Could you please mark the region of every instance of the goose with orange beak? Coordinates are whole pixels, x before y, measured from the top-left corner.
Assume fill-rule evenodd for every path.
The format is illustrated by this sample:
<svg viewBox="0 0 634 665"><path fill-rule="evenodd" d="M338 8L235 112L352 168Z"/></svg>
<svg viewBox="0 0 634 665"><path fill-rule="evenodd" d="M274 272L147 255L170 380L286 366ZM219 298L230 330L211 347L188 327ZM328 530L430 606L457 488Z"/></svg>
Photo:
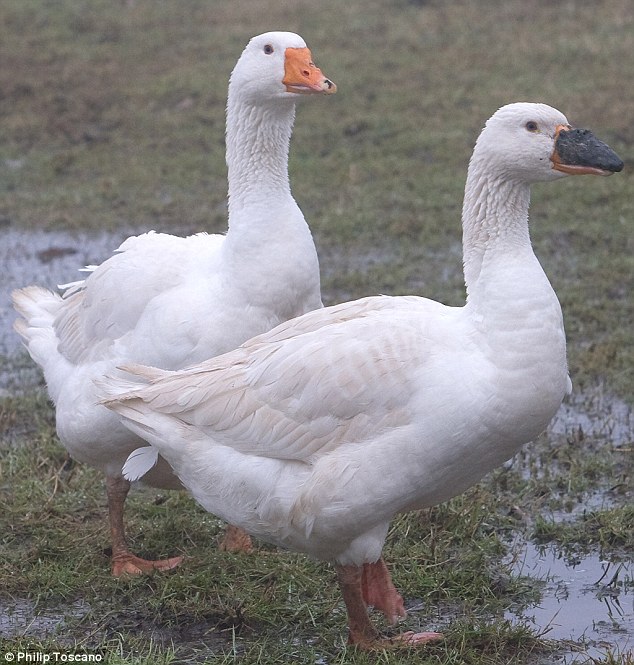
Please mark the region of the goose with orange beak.
<svg viewBox="0 0 634 665"><path fill-rule="evenodd" d="M55 404L58 437L73 458L105 473L112 544L112 575L117 576L168 570L181 563L181 556L155 560L143 559L131 553L126 542L123 514L130 483L121 475L126 457L142 443L113 413L97 403L94 380L125 362L147 363L167 369L178 369L234 349L248 339L288 319L322 307L318 259L311 232L290 190L288 156L298 95L334 94L336 87L315 65L303 38L291 32L269 32L250 39L231 73L226 112L226 160L228 171L228 230L226 235L202 233L184 237L152 232L127 239L111 257L95 268L85 280L67 285L62 295L34 285L14 292L13 303L20 316L15 325L33 359L43 368L50 397ZM182 488L180 481L163 460L145 479L150 486L166 489ZM249 536L238 528L229 527L221 546L232 551L250 549Z"/></svg>

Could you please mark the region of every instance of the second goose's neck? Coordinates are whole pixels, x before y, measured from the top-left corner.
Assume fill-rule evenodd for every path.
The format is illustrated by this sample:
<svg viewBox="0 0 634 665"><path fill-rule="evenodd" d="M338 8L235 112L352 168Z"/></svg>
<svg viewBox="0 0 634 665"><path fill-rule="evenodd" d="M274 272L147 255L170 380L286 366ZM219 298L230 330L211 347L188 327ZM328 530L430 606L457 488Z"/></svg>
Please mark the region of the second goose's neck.
<svg viewBox="0 0 634 665"><path fill-rule="evenodd" d="M226 157L228 169L229 195L229 212L230 224L232 210L254 206L284 197L291 197L288 175L288 153L295 113L295 105L291 102L255 106L249 103L234 98L230 92L227 110Z"/></svg>

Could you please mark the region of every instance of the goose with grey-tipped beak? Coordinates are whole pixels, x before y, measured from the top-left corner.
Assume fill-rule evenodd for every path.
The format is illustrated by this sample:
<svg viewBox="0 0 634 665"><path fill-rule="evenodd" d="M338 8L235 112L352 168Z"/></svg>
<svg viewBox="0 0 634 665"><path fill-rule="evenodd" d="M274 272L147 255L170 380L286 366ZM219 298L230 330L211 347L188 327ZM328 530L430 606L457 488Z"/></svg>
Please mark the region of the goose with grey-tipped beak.
<svg viewBox="0 0 634 665"><path fill-rule="evenodd" d="M337 87L316 67L304 40L292 32L269 32L250 39L232 72L227 95L226 156L228 171L229 220L227 236L200 234L184 238L157 232L128 238L111 258L94 268L85 280L68 286L63 296L34 285L14 292L13 303L20 316L15 325L33 359L43 368L49 394L55 406L58 436L73 458L105 473L112 540L112 573L116 576L170 569L180 562L182 557L150 562L131 553L126 542L123 518L124 503L131 484L120 473L128 454L144 443L123 426L115 414L98 404L93 380L123 363L136 361L169 369L181 368L227 351L286 320L322 306L318 260L310 229L291 193L288 171L288 152L298 98L334 93ZM180 482L163 460L143 480L155 488L181 488ZM235 526L229 527L223 545L227 549L249 549L249 537Z"/></svg>
<svg viewBox="0 0 634 665"><path fill-rule="evenodd" d="M123 470L130 481L150 472L160 453L182 481L205 509L274 544L334 563L347 610L350 642L367 649L386 645L369 620L364 581L364 567L379 561L391 518L398 513L432 506L463 492L544 430L570 388L563 321L559 302L530 244L528 214L531 185L577 174L608 175L623 168L617 154L587 131L572 129L564 114L544 104L514 103L499 109L487 122L478 139L469 165L463 208L463 257L467 298L464 307L450 307L422 297L371 297L311 312L252 339L234 351L185 370L172 372L137 366L126 367L127 375L110 376L100 383L104 403L123 418L128 427L151 444L131 454ZM405 633L391 640L414 645L442 637L437 633ZM399 595L385 574L385 596Z"/></svg>

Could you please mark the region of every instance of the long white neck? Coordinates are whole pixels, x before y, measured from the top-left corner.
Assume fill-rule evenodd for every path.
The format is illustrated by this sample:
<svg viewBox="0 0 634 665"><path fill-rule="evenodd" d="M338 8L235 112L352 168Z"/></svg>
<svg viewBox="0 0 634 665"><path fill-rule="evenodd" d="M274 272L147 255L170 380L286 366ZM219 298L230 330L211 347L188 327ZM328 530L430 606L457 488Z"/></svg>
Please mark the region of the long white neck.
<svg viewBox="0 0 634 665"><path fill-rule="evenodd" d="M467 301L463 313L471 328L471 341L480 348L481 354L479 369L486 368L481 377L493 376L488 395L489 406L496 415L494 429L503 433L505 442L487 451L493 466L511 455L519 445L535 437L545 427L559 407L569 385L567 370L565 333L559 301L531 247L528 224L530 183L502 175L492 176L493 169L483 160L474 159L470 164L463 209L463 254Z"/></svg>
<svg viewBox="0 0 634 665"><path fill-rule="evenodd" d="M474 157L469 166L463 206L463 258L465 282L467 290L467 302L479 299L487 288L487 280L498 274L500 261L504 261L506 270L515 258L524 271L528 266L544 275L533 253L529 236L528 215L530 200L530 188L529 183L491 176L482 161Z"/></svg>
<svg viewBox="0 0 634 665"><path fill-rule="evenodd" d="M463 254L467 301L465 309L477 330L483 332L490 364L499 368L498 387L517 395L518 371L522 371L526 385L540 386L538 401L543 405L535 410L545 414L544 426L558 406L567 386L566 345L560 304L539 262L533 252L529 237L528 218L530 183L501 176L493 178L483 162L476 159L470 164L463 209ZM524 396L520 395L519 407L525 409Z"/></svg>
<svg viewBox="0 0 634 665"><path fill-rule="evenodd" d="M288 175L288 154L295 114L295 104L291 101L281 103L277 101L266 105L259 104L255 106L241 99L230 87L227 109L226 158L228 168L229 196L229 227L238 221L235 210L259 206L267 201L275 201L292 199Z"/></svg>
<svg viewBox="0 0 634 665"><path fill-rule="evenodd" d="M226 154L228 169L229 193L229 230L222 244L221 255L224 276L229 276L234 291L243 293L251 306L267 313L269 328L283 320L294 317L321 306L319 263L311 232L298 205L292 197L288 173L288 153L295 113L295 103L290 100L276 100L266 104L260 99L256 107L233 95L230 86L227 116Z"/></svg>

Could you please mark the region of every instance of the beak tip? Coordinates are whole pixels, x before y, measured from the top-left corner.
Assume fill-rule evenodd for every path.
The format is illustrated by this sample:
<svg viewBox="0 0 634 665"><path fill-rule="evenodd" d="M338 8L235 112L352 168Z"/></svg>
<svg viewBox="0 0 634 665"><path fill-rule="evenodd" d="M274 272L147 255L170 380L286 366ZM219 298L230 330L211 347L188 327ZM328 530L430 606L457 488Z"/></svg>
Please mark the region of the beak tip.
<svg viewBox="0 0 634 665"><path fill-rule="evenodd" d="M624 167L624 163L623 161L619 159L617 163L614 167L612 171L614 173L620 172L622 171Z"/></svg>

